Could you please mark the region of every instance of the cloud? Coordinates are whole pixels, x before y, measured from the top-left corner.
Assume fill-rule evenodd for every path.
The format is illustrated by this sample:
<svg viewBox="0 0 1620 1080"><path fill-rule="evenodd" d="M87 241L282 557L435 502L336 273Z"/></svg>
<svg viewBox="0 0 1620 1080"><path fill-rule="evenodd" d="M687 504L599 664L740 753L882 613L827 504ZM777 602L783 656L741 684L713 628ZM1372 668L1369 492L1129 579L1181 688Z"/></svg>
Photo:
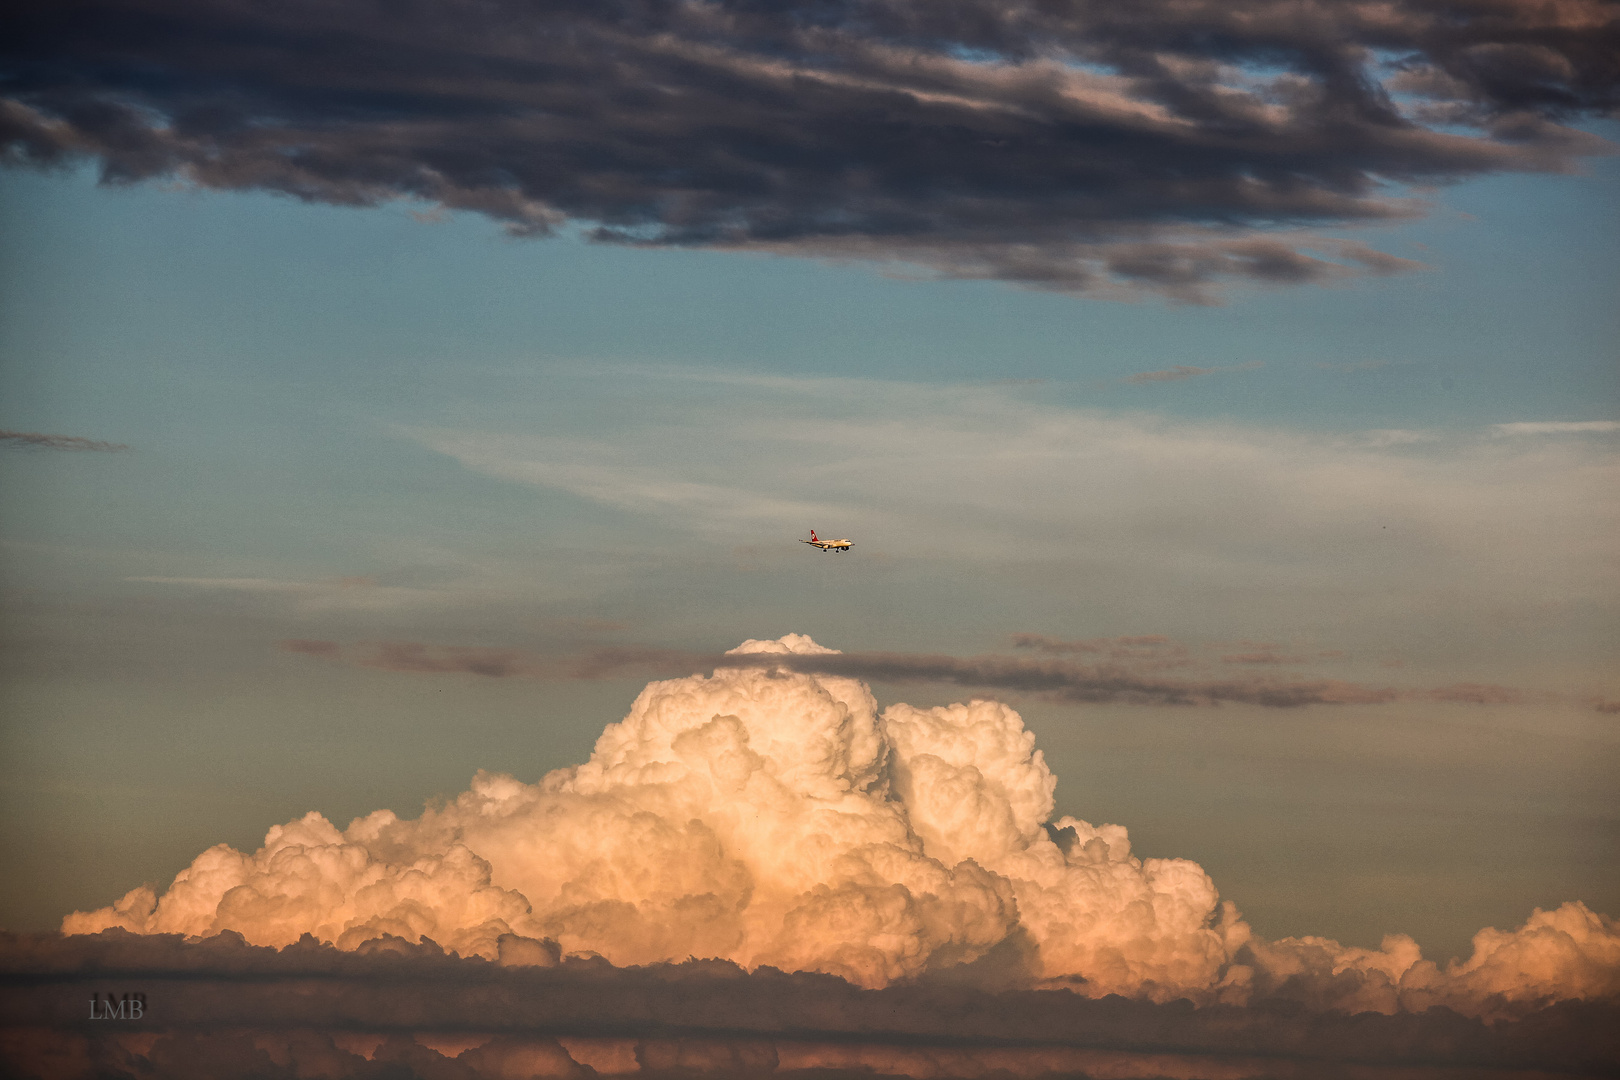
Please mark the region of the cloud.
<svg viewBox="0 0 1620 1080"><path fill-rule="evenodd" d="M548 669L542 662L515 649L463 646L434 646L416 642L386 641L346 648L337 642L324 640L288 639L278 643L283 651L325 659L345 659L358 666L393 671L435 674L472 674L486 677L501 678L523 675L533 676L545 674Z"/></svg>
<svg viewBox="0 0 1620 1080"><path fill-rule="evenodd" d="M1205 375L1226 371L1241 371L1256 370L1265 367L1264 361L1252 361L1242 364L1223 367L1209 367L1177 366L1169 369L1135 374L1125 377L1122 381L1128 384L1141 384L1157 382L1183 381Z"/></svg>
<svg viewBox="0 0 1620 1080"><path fill-rule="evenodd" d="M335 657L341 653L341 646L336 642L321 640L299 639L288 639L280 642L279 647L286 651L298 654L319 657Z"/></svg>
<svg viewBox="0 0 1620 1080"><path fill-rule="evenodd" d="M527 670L521 654L513 650L470 647L440 647L432 649L421 644L404 642L386 642L377 646L375 655L360 661L362 665L388 670L439 673L465 672L494 677L502 677L523 673Z"/></svg>
<svg viewBox="0 0 1620 1080"><path fill-rule="evenodd" d="M1493 425L1493 431L1499 436L1523 436L1594 433L1607 433L1620 431L1620 421L1582 421L1580 422L1518 422Z"/></svg>
<svg viewBox="0 0 1620 1080"><path fill-rule="evenodd" d="M1511 688L1469 684L1429 689L1372 687L1336 679L1284 679L1260 675L1235 678L1173 678L1148 673L1163 664L1102 663L1091 664L994 656L958 657L876 652L788 658L784 665L796 670L822 672L890 682L933 682L1034 694L1063 702L1153 705L1212 705L1229 702L1284 708L1334 704L1382 704L1405 700L1431 700L1479 703L1504 703L1522 699L1521 693Z"/></svg>
<svg viewBox="0 0 1620 1080"><path fill-rule="evenodd" d="M278 949L250 945L231 932L198 940L110 932L92 936L0 935L0 1064L24 1080L84 1080L157 1075L182 1080L256 1075L277 1080L420 1078L490 1080L603 1076L784 1075L907 1077L1221 1077L1230 1080L1293 1080L1322 1075L1606 1075L1620 1060L1620 1008L1610 1001L1564 1002L1491 1024L1443 1008L1392 1016L1301 1008L1297 975L1282 994L1252 1006L1163 1004L1112 997L1097 1001L1063 990L1002 990L934 978L872 991L826 976L697 960L620 969L579 957L535 966L448 956L435 945L379 937L367 948L344 952L308 938ZM148 998L142 1021L86 1022L87 1002L115 985Z"/></svg>
<svg viewBox="0 0 1620 1080"><path fill-rule="evenodd" d="M1067 292L1211 302L1223 281L1277 286L1398 272L1418 265L1320 229L1400 220L1423 212L1406 189L1499 171L1565 171L1608 145L1566 122L1616 105L1615 24L1602 0L1368 3L1156 0L1135 5L839 0L821 4L495 3L472 6L441 0L383 13L365 0L266 6L171 0L141 5L105 0L68 8L36 0L13 13L0 131L11 160L42 165L96 159L109 183L173 176L207 188L268 190L345 206L403 199L486 215L525 235L575 228L604 243L736 249L872 262L900 274L1000 280Z"/></svg>
<svg viewBox="0 0 1620 1080"><path fill-rule="evenodd" d="M1052 655L1092 655L1147 668L1186 667L1192 663L1187 646L1161 634L1129 635L1110 638L1105 637L1082 640L1063 640L1032 633L1021 633L1011 636L1014 648L1032 650Z"/></svg>
<svg viewBox="0 0 1620 1080"><path fill-rule="evenodd" d="M1178 366L1170 369L1136 374L1127 377L1123 380L1128 383L1137 384L1156 382L1179 381L1213 373L1217 368Z"/></svg>
<svg viewBox="0 0 1620 1080"><path fill-rule="evenodd" d="M553 488L621 509L646 512L672 512L720 522L803 520L834 513L832 506L686 478L661 468L626 460L624 450L597 442L556 437L520 437L437 431L407 432L423 445L451 457L469 469L511 481Z"/></svg>
<svg viewBox="0 0 1620 1080"><path fill-rule="evenodd" d="M1175 594L1175 611L1185 612L1187 599L1240 589L1247 601L1312 619L1328 608L1356 618L1367 634L1386 637L1397 621L1433 619L1467 608L1472 622L1549 603L1614 605L1620 594L1611 540L1619 526L1620 459L1607 438L1509 439L1468 431L1369 442L1364 436L1112 414L1025 400L1002 387L921 386L877 380L731 379L695 372L679 390L684 414L678 426L651 404L627 400L626 412L647 411L635 437L608 446L589 439L515 432L410 432L410 437L480 474L587 500L602 540L665 558L673 542L687 559L704 559L704 544L751 545L787 558L790 537L816 525L857 542L842 574L863 573L878 554L922 568L994 562L1071 598L1128 592L1136 603ZM1151 620L1167 625L1169 599Z"/></svg>
<svg viewBox="0 0 1620 1080"><path fill-rule="evenodd" d="M1470 683L1458 683L1416 692L1412 695L1419 700L1471 704L1513 704L1526 700L1527 694L1514 688L1490 684Z"/></svg>
<svg viewBox="0 0 1620 1080"><path fill-rule="evenodd" d="M299 610L311 612L342 610L383 611L443 604L455 598L449 589L382 584L370 576L345 576L313 581L258 577L198 577L145 575L128 577L125 581L187 588L230 594L241 594L289 602Z"/></svg>
<svg viewBox="0 0 1620 1080"><path fill-rule="evenodd" d="M121 452L131 449L126 445L94 440L76 436L34 433L0 430L0 447L20 447L76 451Z"/></svg>
<svg viewBox="0 0 1620 1080"><path fill-rule="evenodd" d="M845 983L868 988L946 986L946 992L1068 990L1072 997L1243 1006L1281 999L1338 1012L1419 1012L1437 1005L1469 1017L1519 1017L1558 1001L1620 998L1620 925L1574 901L1533 915L1516 931L1481 930L1470 958L1441 966L1425 959L1412 939L1393 935L1374 951L1313 937L1261 941L1196 862L1136 855L1125 827L1054 815L1056 780L1015 710L983 699L926 709L896 703L880 713L867 685L849 676L895 660L838 654L801 635L741 644L714 673L649 683L623 720L605 728L589 760L531 783L480 771L469 790L409 821L382 809L338 829L317 812L271 829L255 853L214 845L162 890L140 885L108 908L68 915L62 929L73 936L112 930L215 940L183 963L241 962L244 975L278 970L281 960L218 936L229 932L318 966L322 977L360 977L371 962L452 966L439 947L497 965L593 972L590 964L661 965L696 956L725 962L687 970L721 974L742 994L736 970L817 973L844 981L812 982L836 999ZM450 1021L447 1031L485 1030L506 1008L499 995L474 999L480 1022ZM119 956L158 951L117 934L97 939ZM780 1013L798 1034L841 1013ZM343 1008L349 1030L368 1024L364 994ZM306 995L293 1005L307 1019L333 1005ZM596 1035L610 1016L609 997L595 997ZM724 1015L733 1037L743 1031L748 1009ZM625 1035L648 1021L645 998ZM30 963L56 963L50 946ZM592 994L614 985L604 969ZM325 643L304 643L300 651L324 654Z"/></svg>
<svg viewBox="0 0 1620 1080"><path fill-rule="evenodd" d="M1221 663L1247 665L1289 665L1310 663L1310 658L1297 655L1282 653L1273 646L1261 646L1252 652L1222 655L1220 659Z"/></svg>
<svg viewBox="0 0 1620 1080"><path fill-rule="evenodd" d="M283 650L385 670L437 674L470 674L500 678L516 676L561 679L598 679L636 673L755 667L896 683L939 683L1033 695L1067 703L1107 703L1152 706L1212 706L1227 702L1283 708L1341 704L1387 704L1402 701L1431 701L1470 704L1508 704L1526 700L1524 691L1492 684L1460 683L1431 688L1372 687L1337 679L1263 676L1180 678L1157 674L1161 671L1201 666L1184 647L1157 635L1065 643L1026 633L1015 640L1023 647L1037 641L1045 652L1098 653L1102 662L1092 664L989 655L962 658L936 654L813 652L783 656L750 652L717 654L635 645L597 647L570 655L543 657L510 649L389 642L342 646L335 642L294 640L281 642ZM1269 647L1257 652L1220 656L1221 663L1247 665L1303 664L1310 659L1282 654Z"/></svg>
<svg viewBox="0 0 1620 1080"><path fill-rule="evenodd" d="M254 577L226 578L148 576L135 576L126 580L145 583L188 586L234 591L280 593L300 593L327 587L320 583L271 579Z"/></svg>
<svg viewBox="0 0 1620 1080"><path fill-rule="evenodd" d="M792 665L799 670L814 669L881 681L942 683L1034 694L1066 702L1156 705L1210 705L1226 701L1285 708L1334 703L1385 703L1399 700L1403 693L1391 688L1366 687L1338 680L1284 680L1261 676L1221 679L1188 679L1151 675L1123 664L1090 664L991 656L961 658L929 654L865 653L826 659L796 660Z"/></svg>
<svg viewBox="0 0 1620 1080"><path fill-rule="evenodd" d="M1435 436L1427 433L1400 429L1374 429L1363 433L1363 442L1369 447L1385 447L1408 446L1434 440Z"/></svg>

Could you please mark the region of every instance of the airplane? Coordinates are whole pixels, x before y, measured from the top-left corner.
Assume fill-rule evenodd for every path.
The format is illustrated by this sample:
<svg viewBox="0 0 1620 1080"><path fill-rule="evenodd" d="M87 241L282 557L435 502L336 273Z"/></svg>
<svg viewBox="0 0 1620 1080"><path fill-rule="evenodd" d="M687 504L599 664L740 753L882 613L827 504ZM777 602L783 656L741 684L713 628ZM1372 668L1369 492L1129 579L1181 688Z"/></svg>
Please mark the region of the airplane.
<svg viewBox="0 0 1620 1080"><path fill-rule="evenodd" d="M852 542L847 539L822 539L817 537L816 532L812 528L810 539L799 541L820 548L823 552L834 551L847 552L852 546Z"/></svg>

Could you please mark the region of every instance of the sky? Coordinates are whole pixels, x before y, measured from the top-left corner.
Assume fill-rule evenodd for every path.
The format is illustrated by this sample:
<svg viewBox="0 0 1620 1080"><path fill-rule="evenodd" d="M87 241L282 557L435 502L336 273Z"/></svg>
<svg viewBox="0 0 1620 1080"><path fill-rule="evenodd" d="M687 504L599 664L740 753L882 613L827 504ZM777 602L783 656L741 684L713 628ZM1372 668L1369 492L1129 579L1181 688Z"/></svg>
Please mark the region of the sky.
<svg viewBox="0 0 1620 1080"><path fill-rule="evenodd" d="M1620 473L1620 186L1610 4L1393 4L1074 6L876 3L548 5L266 5L170 0L39 6L0 59L0 419L4 856L0 927L40 931L172 878L214 843L254 852L269 828L317 810L338 827L384 807L407 819L459 797L479 769L532 782L582 761L648 682L713 671L741 641L809 634L886 706L992 699L1015 707L1056 779L1053 814L1127 826L1137 855L1194 860L1263 939L1318 935L1364 949L1404 932L1443 965L1483 927L1512 928L1569 900L1620 915L1618 500ZM855 545L838 555L797 544L812 528Z"/></svg>

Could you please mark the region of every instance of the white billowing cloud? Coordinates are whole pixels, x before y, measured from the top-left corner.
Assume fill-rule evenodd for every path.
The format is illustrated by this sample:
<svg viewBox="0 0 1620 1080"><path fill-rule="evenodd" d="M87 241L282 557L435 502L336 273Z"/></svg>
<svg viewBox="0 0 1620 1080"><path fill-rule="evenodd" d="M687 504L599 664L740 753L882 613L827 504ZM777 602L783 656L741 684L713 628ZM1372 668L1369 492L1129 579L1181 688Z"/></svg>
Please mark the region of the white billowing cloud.
<svg viewBox="0 0 1620 1080"><path fill-rule="evenodd" d="M1565 904L1553 911L1536 911L1523 927L1511 933L1487 927L1474 935L1472 956L1466 961L1438 973L1432 964L1417 968L1403 988L1415 1004L1445 1004L1459 1011L1469 1012L1471 1004L1497 995L1550 998L1562 996L1588 998L1614 995L1620 991L1620 938L1614 922L1578 904Z"/></svg>
<svg viewBox="0 0 1620 1080"><path fill-rule="evenodd" d="M1380 951L1348 949L1320 938L1260 943L1192 861L1135 857L1124 827L1052 818L1055 780L1018 715L1004 704L980 701L925 710L897 704L880 714L867 686L850 679L771 668L729 668L647 685L624 720L606 727L589 761L530 783L483 772L456 801L409 821L380 810L339 831L317 813L273 830L252 856L221 845L204 852L161 894L141 886L110 907L67 917L63 930L81 934L119 925L134 932L206 935L234 929L255 944L286 945L306 933L349 949L389 933L511 963L554 963L556 951L595 952L622 966L700 956L836 974L863 986L881 986L997 953L1017 957L1029 982L1166 1000L1239 1001L1282 985L1321 984L1325 1004L1387 1010L1438 1003L1481 1014L1511 1003L1620 993L1620 927L1576 904L1537 914L1519 932L1482 931L1472 960L1442 970L1422 959L1410 939L1391 938ZM746 642L739 651L770 654L827 652L805 636Z"/></svg>
<svg viewBox="0 0 1620 1080"><path fill-rule="evenodd" d="M1293 978L1311 985L1316 1003L1349 1011L1421 1011L1437 1004L1467 1015L1497 1018L1511 1015L1515 1003L1569 999L1611 998L1620 994L1620 924L1576 902L1568 902L1551 911L1536 910L1522 927L1510 932L1487 927L1474 935L1472 955L1465 961L1454 960L1444 968L1422 958L1418 944L1406 935L1387 935L1378 950L1347 947L1320 937L1289 938L1276 942L1250 940L1248 952L1252 967L1241 978L1272 983Z"/></svg>
<svg viewBox="0 0 1620 1080"><path fill-rule="evenodd" d="M978 701L925 710L897 704L884 714L884 726L894 750L893 784L925 849L946 863L968 858L1012 881L1022 927L1039 944L1041 973L1048 978L1078 977L1125 994L1151 988L1208 990L1218 979L1228 955L1227 926L1217 924L1218 893L1203 869L1185 859L1132 859L1126 829L1116 825L1095 826L1065 815L1045 830L1053 812L1056 781L1016 712L1000 703Z"/></svg>

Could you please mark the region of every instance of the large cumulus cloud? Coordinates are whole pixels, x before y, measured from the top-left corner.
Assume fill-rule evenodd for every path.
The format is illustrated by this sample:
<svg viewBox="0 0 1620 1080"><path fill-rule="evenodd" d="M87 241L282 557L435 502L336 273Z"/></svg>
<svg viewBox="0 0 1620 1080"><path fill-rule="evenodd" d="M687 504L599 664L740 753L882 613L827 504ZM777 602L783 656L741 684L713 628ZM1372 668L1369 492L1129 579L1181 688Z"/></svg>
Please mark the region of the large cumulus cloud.
<svg viewBox="0 0 1620 1080"><path fill-rule="evenodd" d="M899 704L880 713L866 685L843 675L799 670L798 660L838 655L799 635L738 649L751 663L648 685L624 720L606 727L589 761L526 784L508 776L480 773L467 793L410 821L380 810L339 830L316 813L274 829L252 855L220 845L200 855L163 893L142 885L108 908L68 916L63 931L210 936L233 930L255 945L290 946L307 935L345 950L374 949L377 942L431 940L455 952L510 964L554 966L563 955L597 955L620 967L711 957L756 969L827 973L866 988L948 976L982 984L1065 987L1085 995L1240 1004L1281 995L1325 1008L1392 1013L1441 1005L1470 1016L1510 1016L1560 1000L1620 996L1620 928L1577 902L1536 914L1517 932L1482 931L1470 959L1443 967L1422 959L1417 943L1397 935L1373 951L1318 938L1260 941L1195 862L1135 856L1124 827L1053 816L1055 779L1016 712L991 700L924 709Z"/></svg>
<svg viewBox="0 0 1620 1080"><path fill-rule="evenodd" d="M405 5L369 0L77 0L21 4L0 57L0 134L14 159L46 163L90 156L116 181L177 174L206 187L268 189L323 202L363 205L404 195L493 216L518 232L545 233L573 220L604 241L756 249L907 265L945 276L1000 278L1042 288L1099 293L1152 289L1198 301L1222 278L1289 283L1401 270L1412 263L1313 228L1389 220L1416 212L1400 188L1501 170L1560 170L1601 145L1567 123L1615 107L1620 36L1613 0L1192 0L1034 2L847 0L770 4L749 0L427 1Z"/></svg>

